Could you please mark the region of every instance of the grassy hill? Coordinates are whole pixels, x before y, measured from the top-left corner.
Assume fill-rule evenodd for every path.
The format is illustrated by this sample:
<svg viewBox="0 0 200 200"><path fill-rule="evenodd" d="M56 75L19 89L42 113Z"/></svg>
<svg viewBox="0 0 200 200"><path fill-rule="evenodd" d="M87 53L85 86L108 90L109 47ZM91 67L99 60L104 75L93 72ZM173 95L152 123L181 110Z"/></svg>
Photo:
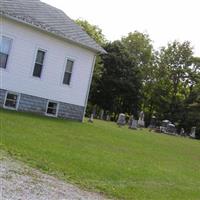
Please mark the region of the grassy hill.
<svg viewBox="0 0 200 200"><path fill-rule="evenodd" d="M94 191L99 191L110 197L121 199L140 199L167 200L173 199L182 200L200 200L200 142L196 140L159 134L155 133L150 133L146 130L140 130L136 131L130 130L127 127L119 128L114 123L95 120L94 124L86 123L81 123L20 113L10 111L0 110L0 114L1 126L0 131L1 139L0 148L8 152L13 156L27 163L32 166L63 179L79 185L81 187Z"/></svg>

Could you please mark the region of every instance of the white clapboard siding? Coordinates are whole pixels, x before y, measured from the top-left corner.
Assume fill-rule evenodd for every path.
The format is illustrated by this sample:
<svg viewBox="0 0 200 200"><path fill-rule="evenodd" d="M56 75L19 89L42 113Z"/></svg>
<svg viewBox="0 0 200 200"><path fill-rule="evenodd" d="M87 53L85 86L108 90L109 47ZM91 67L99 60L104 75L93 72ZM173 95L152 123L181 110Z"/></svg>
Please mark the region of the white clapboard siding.
<svg viewBox="0 0 200 200"><path fill-rule="evenodd" d="M13 42L6 70L0 68L0 74L1 82L0 87L3 89L31 95L53 100L77 105L84 106L87 93L88 85L91 73L92 64L93 64L94 53L86 49L59 39L52 36L44 32L39 31L33 28L14 21L3 18L0 25L1 34L13 38ZM47 50L41 79L32 77L32 75L37 48ZM71 85L69 86L61 84L67 57L75 60L72 76Z"/></svg>

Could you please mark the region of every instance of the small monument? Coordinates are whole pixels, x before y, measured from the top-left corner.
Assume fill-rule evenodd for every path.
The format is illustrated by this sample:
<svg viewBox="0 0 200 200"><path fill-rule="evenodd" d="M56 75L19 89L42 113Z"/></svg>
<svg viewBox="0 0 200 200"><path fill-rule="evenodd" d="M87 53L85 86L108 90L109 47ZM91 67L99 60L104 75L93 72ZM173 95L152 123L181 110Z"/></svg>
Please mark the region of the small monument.
<svg viewBox="0 0 200 200"><path fill-rule="evenodd" d="M125 125L126 124L125 115L126 114L120 113L118 118L117 123L119 126L120 127Z"/></svg>
<svg viewBox="0 0 200 200"><path fill-rule="evenodd" d="M150 123L149 128L152 129L156 128L156 117L154 116L152 116Z"/></svg>
<svg viewBox="0 0 200 200"><path fill-rule="evenodd" d="M110 116L109 113L106 117L106 121L110 121Z"/></svg>
<svg viewBox="0 0 200 200"><path fill-rule="evenodd" d="M132 122L134 118L134 116L132 114L129 119L128 124L129 128L131 128Z"/></svg>
<svg viewBox="0 0 200 200"><path fill-rule="evenodd" d="M135 129L136 131L138 124L137 119L136 121L133 115L131 115L129 121L128 126L129 124L129 129Z"/></svg>
<svg viewBox="0 0 200 200"><path fill-rule="evenodd" d="M145 126L144 117L144 113L142 110L139 115L138 126L140 127L144 127Z"/></svg>
<svg viewBox="0 0 200 200"><path fill-rule="evenodd" d="M104 114L104 110L102 109L100 113L100 119L103 120Z"/></svg>
<svg viewBox="0 0 200 200"><path fill-rule="evenodd" d="M88 122L93 123L94 121L94 114L91 114L90 119L89 117Z"/></svg>
<svg viewBox="0 0 200 200"><path fill-rule="evenodd" d="M130 129L135 129L136 130L138 126L138 121L134 119L133 118L132 123Z"/></svg>
<svg viewBox="0 0 200 200"><path fill-rule="evenodd" d="M169 123L166 128L166 133L171 135L175 135L176 133L176 128L174 124L170 123Z"/></svg>
<svg viewBox="0 0 200 200"><path fill-rule="evenodd" d="M190 135L191 138L196 138L196 127L192 127Z"/></svg>
<svg viewBox="0 0 200 200"><path fill-rule="evenodd" d="M186 136L185 133L185 132L184 128L181 128L180 133L181 136Z"/></svg>

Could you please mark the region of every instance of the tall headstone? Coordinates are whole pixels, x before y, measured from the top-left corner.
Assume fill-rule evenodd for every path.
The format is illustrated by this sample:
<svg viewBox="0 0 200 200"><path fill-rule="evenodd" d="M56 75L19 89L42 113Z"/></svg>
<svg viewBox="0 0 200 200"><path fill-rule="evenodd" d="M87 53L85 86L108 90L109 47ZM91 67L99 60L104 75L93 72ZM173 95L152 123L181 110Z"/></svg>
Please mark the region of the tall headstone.
<svg viewBox="0 0 200 200"><path fill-rule="evenodd" d="M144 117L144 112L142 110L139 115L138 126L143 127L145 126Z"/></svg>
<svg viewBox="0 0 200 200"><path fill-rule="evenodd" d="M133 118L132 123L130 129L135 129L135 131L138 127L138 121L134 119Z"/></svg>
<svg viewBox="0 0 200 200"><path fill-rule="evenodd" d="M192 127L190 135L191 138L196 138L196 127Z"/></svg>
<svg viewBox="0 0 200 200"><path fill-rule="evenodd" d="M90 119L89 117L88 122L93 123L94 121L94 114L91 114Z"/></svg>
<svg viewBox="0 0 200 200"><path fill-rule="evenodd" d="M126 114L120 113L118 118L117 123L120 127L125 125L126 124L125 115Z"/></svg>
<svg viewBox="0 0 200 200"><path fill-rule="evenodd" d="M129 128L131 128L132 124L133 119L134 121L134 116L132 114L129 119L128 124Z"/></svg>
<svg viewBox="0 0 200 200"><path fill-rule="evenodd" d="M110 115L107 115L106 117L106 121L110 121Z"/></svg>
<svg viewBox="0 0 200 200"><path fill-rule="evenodd" d="M103 120L104 112L103 108L100 113L100 119Z"/></svg>
<svg viewBox="0 0 200 200"><path fill-rule="evenodd" d="M185 136L185 132L184 128L181 128L180 133L181 136Z"/></svg>

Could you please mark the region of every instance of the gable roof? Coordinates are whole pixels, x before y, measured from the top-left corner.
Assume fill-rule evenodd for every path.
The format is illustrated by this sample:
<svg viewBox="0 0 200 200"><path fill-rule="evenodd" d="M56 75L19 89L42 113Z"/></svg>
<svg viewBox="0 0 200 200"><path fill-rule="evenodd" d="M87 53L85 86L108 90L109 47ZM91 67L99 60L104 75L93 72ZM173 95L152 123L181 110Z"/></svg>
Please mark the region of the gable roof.
<svg viewBox="0 0 200 200"><path fill-rule="evenodd" d="M84 30L71 19L62 11L45 3L44 3L39 0L0 0L0 15L10 18L35 27L39 29L50 33L67 40L68 41L79 45L89 49L95 52L105 53L105 50L92 39Z"/></svg>

